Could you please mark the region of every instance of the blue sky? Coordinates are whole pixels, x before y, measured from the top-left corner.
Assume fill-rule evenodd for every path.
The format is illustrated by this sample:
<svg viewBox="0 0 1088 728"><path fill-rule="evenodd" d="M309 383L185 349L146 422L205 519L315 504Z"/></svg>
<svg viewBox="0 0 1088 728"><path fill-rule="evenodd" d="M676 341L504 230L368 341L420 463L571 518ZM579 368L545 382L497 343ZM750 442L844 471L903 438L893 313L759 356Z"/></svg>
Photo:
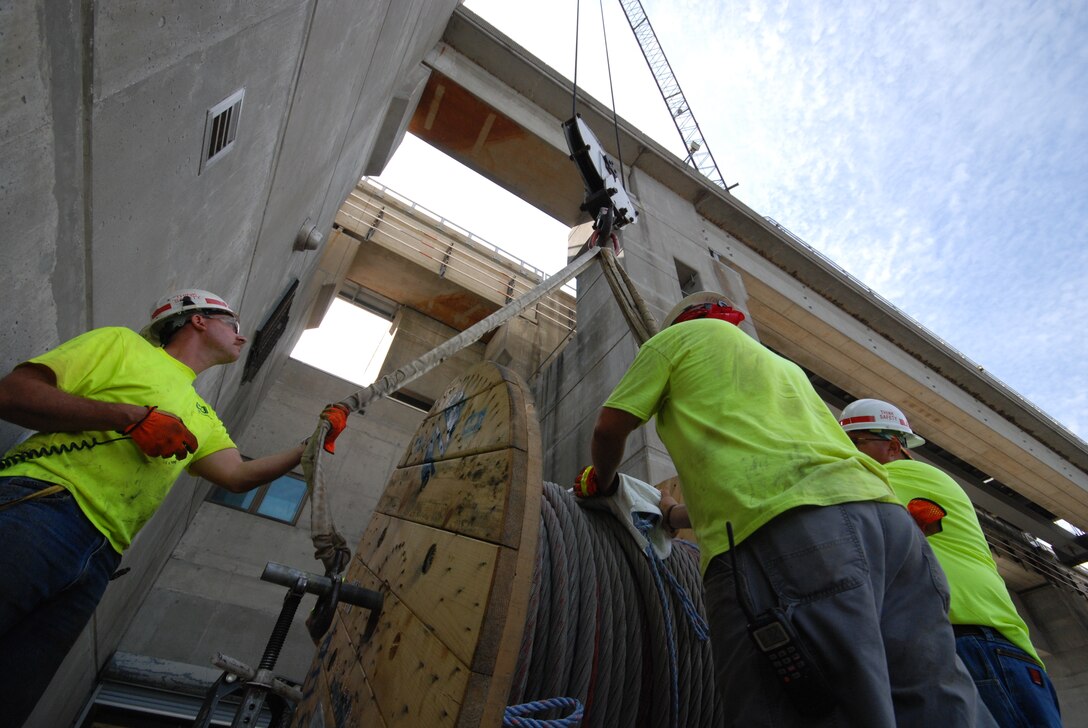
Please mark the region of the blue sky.
<svg viewBox="0 0 1088 728"><path fill-rule="evenodd" d="M1088 208L1083 201L1088 179L1088 31L1088 2L860 2L762 2L645 0L643 4L727 183L740 183L734 194L759 212L776 219L947 342L1083 438L1088 435L1088 324ZM680 141L616 1L603 5L618 113L675 151ZM535 3L468 0L469 7L567 77L572 76L575 0ZM491 205L449 199L449 172L432 159L427 191L414 157L424 145L410 139L381 180L502 247L511 247ZM578 83L598 99L608 100L599 6L583 2ZM555 249L555 261L530 261L552 270L562 266L565 229L544 220L530 228L556 243L530 242L530 249Z"/></svg>

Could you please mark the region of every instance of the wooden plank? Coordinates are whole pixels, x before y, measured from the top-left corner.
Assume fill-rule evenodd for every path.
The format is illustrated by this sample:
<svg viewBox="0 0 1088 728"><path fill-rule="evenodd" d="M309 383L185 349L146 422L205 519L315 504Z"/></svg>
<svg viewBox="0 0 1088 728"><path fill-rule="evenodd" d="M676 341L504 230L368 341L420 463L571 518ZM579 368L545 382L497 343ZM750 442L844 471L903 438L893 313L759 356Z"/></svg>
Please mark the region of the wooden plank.
<svg viewBox="0 0 1088 728"><path fill-rule="evenodd" d="M329 710L334 721L325 725L339 728L356 728L362 726L382 728L387 724L381 714L374 694L360 666L355 648L350 639L348 630L338 614L331 631L332 639L321 677L326 681L329 700Z"/></svg>
<svg viewBox="0 0 1088 728"><path fill-rule="evenodd" d="M324 663L332 637L331 630L320 643L318 651L304 680L302 687L303 699L296 708L293 718L293 724L297 726L306 726L310 725L315 715L322 715L326 726L333 726L327 685L324 674Z"/></svg>
<svg viewBox="0 0 1088 728"><path fill-rule="evenodd" d="M499 546L446 531L378 514L372 520L358 547L357 558L402 602L464 663L471 666L492 586Z"/></svg>
<svg viewBox="0 0 1088 728"><path fill-rule="evenodd" d="M359 575L362 586L385 592L385 602L374 632L366 642L361 641L368 616L364 610L352 610L345 620L346 632L356 640L356 660L371 688L384 721L389 728L453 725L460 711L470 671L404 603L382 586L376 575L363 567Z"/></svg>
<svg viewBox="0 0 1088 728"><path fill-rule="evenodd" d="M491 378L477 373L455 382L437 402L417 431L398 467L410 466L510 447L526 450L526 433L523 409L524 397L512 393L512 384L503 377L513 375L504 372ZM499 379L489 387L482 386L494 379ZM476 367L471 372L478 372L481 367Z"/></svg>
<svg viewBox="0 0 1088 728"><path fill-rule="evenodd" d="M503 549L496 570L496 584L507 584L509 590L504 599L496 588L489 604L477 653L477 664L494 664L487 679L475 672L466 692L465 706L458 724L459 728L501 725L518 662L525 626L530 592L537 559L543 480L540 430L535 407L526 395L525 384L511 388L518 401L515 408L525 425L526 457L520 531L521 541L517 550ZM512 508L508 511L513 519L515 512Z"/></svg>
<svg viewBox="0 0 1088 728"><path fill-rule="evenodd" d="M354 728L361 726L384 728L385 723L378 710L374 696L359 667L356 655L345 628L338 616L322 641L312 667L303 684L303 700L295 711L293 726L323 725L327 728Z"/></svg>
<svg viewBox="0 0 1088 728"><path fill-rule="evenodd" d="M503 383L513 383L510 373L493 363L486 363L474 368L458 379L452 382L439 399L435 403L432 411L437 412L448 408L460 401L471 398Z"/></svg>
<svg viewBox="0 0 1088 728"><path fill-rule="evenodd" d="M416 522L515 548L520 544L523 504L525 493L524 475L526 455L522 450L507 449L397 469L393 474L377 507L378 511Z"/></svg>

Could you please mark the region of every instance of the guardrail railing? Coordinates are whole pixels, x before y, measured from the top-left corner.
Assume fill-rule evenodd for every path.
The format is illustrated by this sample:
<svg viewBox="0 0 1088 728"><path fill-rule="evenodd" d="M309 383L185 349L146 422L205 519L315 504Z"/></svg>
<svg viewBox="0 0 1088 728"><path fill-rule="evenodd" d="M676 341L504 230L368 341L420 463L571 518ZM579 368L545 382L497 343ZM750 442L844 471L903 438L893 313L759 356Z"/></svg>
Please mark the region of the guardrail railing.
<svg viewBox="0 0 1088 728"><path fill-rule="evenodd" d="M337 218L338 223L369 239L422 265L437 275L448 278L500 305L520 297L548 277L547 273L454 224L369 178L364 178L342 206ZM567 286L562 290L541 300L535 307L539 316L557 326L572 331L576 320L573 287Z"/></svg>

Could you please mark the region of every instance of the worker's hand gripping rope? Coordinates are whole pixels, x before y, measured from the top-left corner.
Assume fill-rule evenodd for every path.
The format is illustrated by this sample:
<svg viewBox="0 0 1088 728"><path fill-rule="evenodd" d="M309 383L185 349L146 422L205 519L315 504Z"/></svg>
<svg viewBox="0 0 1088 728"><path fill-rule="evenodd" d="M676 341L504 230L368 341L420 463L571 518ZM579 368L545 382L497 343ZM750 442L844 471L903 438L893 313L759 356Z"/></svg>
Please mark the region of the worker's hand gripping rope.
<svg viewBox="0 0 1088 728"><path fill-rule="evenodd" d="M330 404L321 412L321 418L329 422L330 426L329 431L324 440L323 445L325 451L331 454L335 454L335 442L337 438L346 426L347 419L350 412L346 406L341 404Z"/></svg>
<svg viewBox="0 0 1088 728"><path fill-rule="evenodd" d="M118 432L130 437L143 453L151 457L169 458L174 457L178 460L183 460L196 450L198 446L197 439L180 418L172 414L160 411L157 407L148 406L146 415L138 422Z"/></svg>

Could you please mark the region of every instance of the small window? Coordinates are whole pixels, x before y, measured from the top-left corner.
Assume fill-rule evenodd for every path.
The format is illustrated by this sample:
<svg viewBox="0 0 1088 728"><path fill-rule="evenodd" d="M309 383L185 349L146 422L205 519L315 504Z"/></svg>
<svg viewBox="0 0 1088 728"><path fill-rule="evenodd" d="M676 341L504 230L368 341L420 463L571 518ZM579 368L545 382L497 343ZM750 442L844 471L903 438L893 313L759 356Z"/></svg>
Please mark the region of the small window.
<svg viewBox="0 0 1088 728"><path fill-rule="evenodd" d="M304 479L292 474L288 474L280 477L265 485L244 493L234 493L215 486L208 500L225 506L293 525L296 523L307 495L307 487Z"/></svg>
<svg viewBox="0 0 1088 728"><path fill-rule="evenodd" d="M687 296L703 290L701 284L697 271L679 260L674 258L674 263L680 288L683 295Z"/></svg>

